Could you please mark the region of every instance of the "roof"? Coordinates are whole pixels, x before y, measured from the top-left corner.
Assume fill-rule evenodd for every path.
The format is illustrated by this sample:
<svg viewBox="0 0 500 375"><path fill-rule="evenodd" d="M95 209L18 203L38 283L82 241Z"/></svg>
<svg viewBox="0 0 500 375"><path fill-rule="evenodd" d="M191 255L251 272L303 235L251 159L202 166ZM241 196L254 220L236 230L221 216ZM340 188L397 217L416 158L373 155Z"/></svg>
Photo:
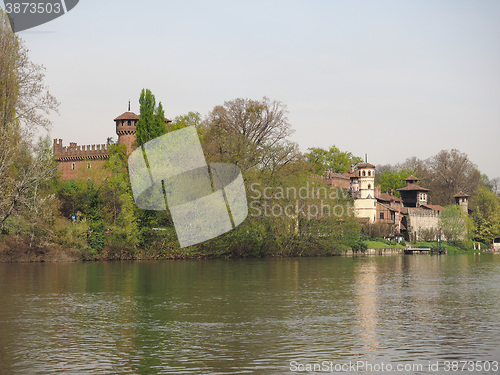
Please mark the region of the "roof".
<svg viewBox="0 0 500 375"><path fill-rule="evenodd" d="M445 208L443 206L437 205L428 204L426 205L421 205L423 208L437 211L441 211Z"/></svg>
<svg viewBox="0 0 500 375"><path fill-rule="evenodd" d="M462 192L460 192L456 194L452 197L454 198L469 197L469 195Z"/></svg>
<svg viewBox="0 0 500 375"><path fill-rule="evenodd" d="M376 198L382 201L389 202L393 201L398 202L402 201L401 200L400 198L390 194L384 193L382 193Z"/></svg>
<svg viewBox="0 0 500 375"><path fill-rule="evenodd" d="M339 173L329 172L331 173L327 173L326 178L329 179L333 178L344 179L349 180L350 178L350 177L349 173Z"/></svg>
<svg viewBox="0 0 500 375"><path fill-rule="evenodd" d="M361 163L363 164L359 164L358 163L357 168L374 168L376 167L372 164L368 163Z"/></svg>
<svg viewBox="0 0 500 375"><path fill-rule="evenodd" d="M406 181L420 181L420 179L412 175L404 179Z"/></svg>
<svg viewBox="0 0 500 375"><path fill-rule="evenodd" d="M139 116L132 112L126 112L114 119L114 121L121 120L138 120L139 118Z"/></svg>
<svg viewBox="0 0 500 375"><path fill-rule="evenodd" d="M411 184L407 186L406 187L397 189L397 191L430 191L430 189L425 188L415 184Z"/></svg>

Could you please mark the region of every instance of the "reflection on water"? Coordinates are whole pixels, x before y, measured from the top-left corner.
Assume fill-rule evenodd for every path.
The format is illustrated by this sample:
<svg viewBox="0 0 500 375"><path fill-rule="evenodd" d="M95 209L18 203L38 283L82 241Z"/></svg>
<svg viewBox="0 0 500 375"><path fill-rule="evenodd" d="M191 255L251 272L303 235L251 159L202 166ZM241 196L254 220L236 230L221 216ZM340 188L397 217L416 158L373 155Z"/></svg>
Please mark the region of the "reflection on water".
<svg viewBox="0 0 500 375"><path fill-rule="evenodd" d="M239 373L290 374L290 362L305 363L364 361L399 363L447 359L470 360L500 359L500 256L490 255L431 256L417 255L387 257L280 259L213 261L59 264L0 264L0 374L79 374L140 373L185 374L228 374Z"/></svg>

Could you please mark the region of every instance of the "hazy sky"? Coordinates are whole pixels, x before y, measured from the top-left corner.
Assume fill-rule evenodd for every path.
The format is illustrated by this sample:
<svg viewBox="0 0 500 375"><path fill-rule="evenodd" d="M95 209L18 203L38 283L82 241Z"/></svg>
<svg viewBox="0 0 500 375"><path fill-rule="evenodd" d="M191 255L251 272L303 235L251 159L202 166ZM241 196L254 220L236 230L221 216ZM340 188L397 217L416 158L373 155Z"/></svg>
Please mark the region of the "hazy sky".
<svg viewBox="0 0 500 375"><path fill-rule="evenodd" d="M174 1L80 0L79 4L66 15L39 27L19 33L31 50L31 59L47 67L47 81L53 94L61 101L60 116L54 116L53 137L62 138L66 146L71 140L81 144L104 143L108 136L115 136L113 119L127 110L128 100L132 101L132 111L138 113L138 98L142 88L149 88L163 104L169 119L192 110L206 115L214 106L238 97L259 99L264 96L282 101L288 106L290 123L295 130L293 138L304 152L309 147L327 147L334 144L359 156L366 154L373 164L398 163L411 156L426 158L444 149L459 148L491 178L500 177L500 0L336 1L209 1Z"/></svg>

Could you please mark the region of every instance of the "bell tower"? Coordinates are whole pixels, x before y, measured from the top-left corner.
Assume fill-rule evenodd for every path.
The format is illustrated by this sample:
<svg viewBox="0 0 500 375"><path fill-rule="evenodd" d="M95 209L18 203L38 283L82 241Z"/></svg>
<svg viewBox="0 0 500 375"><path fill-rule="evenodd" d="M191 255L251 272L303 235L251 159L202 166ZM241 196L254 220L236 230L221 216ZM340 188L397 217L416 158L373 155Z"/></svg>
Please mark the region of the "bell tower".
<svg viewBox="0 0 500 375"><path fill-rule="evenodd" d="M136 135L136 126L139 119L139 116L134 113L130 111L130 100L129 102L128 111L114 119L116 126L116 133L118 136L118 144L125 144L127 149L127 154L131 153L135 147Z"/></svg>

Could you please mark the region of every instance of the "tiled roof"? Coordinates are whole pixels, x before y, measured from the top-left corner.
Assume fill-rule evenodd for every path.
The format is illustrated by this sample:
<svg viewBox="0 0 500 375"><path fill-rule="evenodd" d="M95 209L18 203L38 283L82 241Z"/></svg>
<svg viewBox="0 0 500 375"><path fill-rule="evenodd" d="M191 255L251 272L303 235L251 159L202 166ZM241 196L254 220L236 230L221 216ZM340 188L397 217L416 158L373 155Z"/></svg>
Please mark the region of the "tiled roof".
<svg viewBox="0 0 500 375"><path fill-rule="evenodd" d="M404 179L406 181L420 181L420 179L412 175Z"/></svg>
<svg viewBox="0 0 500 375"><path fill-rule="evenodd" d="M403 188L397 189L397 191L430 191L430 189L425 188L415 184L411 184Z"/></svg>
<svg viewBox="0 0 500 375"><path fill-rule="evenodd" d="M470 196L462 192L460 192L456 194L452 197L455 198L468 197Z"/></svg>
<svg viewBox="0 0 500 375"><path fill-rule="evenodd" d="M441 211L445 208L439 205L434 205L428 204L426 205L421 205L422 208L423 206L423 208L437 211Z"/></svg>
<svg viewBox="0 0 500 375"><path fill-rule="evenodd" d="M369 163L361 163L363 164L359 164L358 163L357 168L375 168L375 166Z"/></svg>
<svg viewBox="0 0 500 375"><path fill-rule="evenodd" d="M385 193L381 193L377 198L382 201L389 202L393 201L398 202L402 201L401 200L400 198L390 194Z"/></svg>
<svg viewBox="0 0 500 375"><path fill-rule="evenodd" d="M139 118L139 116L132 112L126 112L114 119L114 121L121 120L138 120Z"/></svg>

